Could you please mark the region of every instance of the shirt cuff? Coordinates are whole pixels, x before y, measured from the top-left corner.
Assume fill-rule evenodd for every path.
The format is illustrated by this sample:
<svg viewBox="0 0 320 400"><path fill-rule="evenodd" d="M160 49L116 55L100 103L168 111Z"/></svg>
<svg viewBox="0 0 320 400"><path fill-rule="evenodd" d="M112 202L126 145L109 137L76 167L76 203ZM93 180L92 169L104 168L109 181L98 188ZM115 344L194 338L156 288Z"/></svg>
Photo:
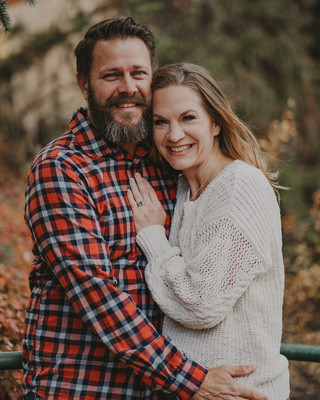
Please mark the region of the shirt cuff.
<svg viewBox="0 0 320 400"><path fill-rule="evenodd" d="M179 397L179 399L187 400L194 396L197 391L203 382L209 370L201 366L195 362L189 359L185 355L185 361L180 370L180 368L173 372L170 378L171 384L167 389Z"/></svg>
<svg viewBox="0 0 320 400"><path fill-rule="evenodd" d="M148 261L152 258L157 256L162 255L171 250L173 250L166 236L165 232L165 228L161 225L152 225L143 229L137 233L136 240L137 243L140 247L145 255Z"/></svg>

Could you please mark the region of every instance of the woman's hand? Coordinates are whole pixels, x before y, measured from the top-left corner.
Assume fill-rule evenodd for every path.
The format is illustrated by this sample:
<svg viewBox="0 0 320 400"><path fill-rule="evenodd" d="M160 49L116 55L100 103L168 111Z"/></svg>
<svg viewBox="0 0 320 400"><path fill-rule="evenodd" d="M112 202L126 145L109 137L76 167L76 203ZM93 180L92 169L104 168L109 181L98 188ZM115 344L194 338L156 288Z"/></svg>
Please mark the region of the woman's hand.
<svg viewBox="0 0 320 400"><path fill-rule="evenodd" d="M155 225L165 226L166 214L154 190L147 180L145 180L138 172L134 178L130 178L130 190L128 190L128 197L133 214L133 217L137 232L148 226Z"/></svg>

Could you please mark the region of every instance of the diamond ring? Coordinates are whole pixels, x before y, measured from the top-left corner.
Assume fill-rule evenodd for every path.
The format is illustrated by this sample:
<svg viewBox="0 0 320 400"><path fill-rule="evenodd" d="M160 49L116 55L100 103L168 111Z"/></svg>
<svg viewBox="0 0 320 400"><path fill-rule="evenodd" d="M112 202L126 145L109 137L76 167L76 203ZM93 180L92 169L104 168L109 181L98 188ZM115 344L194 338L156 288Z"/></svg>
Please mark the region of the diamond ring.
<svg viewBox="0 0 320 400"><path fill-rule="evenodd" d="M146 203L142 198L141 200L137 202L137 206L142 206L146 204Z"/></svg>

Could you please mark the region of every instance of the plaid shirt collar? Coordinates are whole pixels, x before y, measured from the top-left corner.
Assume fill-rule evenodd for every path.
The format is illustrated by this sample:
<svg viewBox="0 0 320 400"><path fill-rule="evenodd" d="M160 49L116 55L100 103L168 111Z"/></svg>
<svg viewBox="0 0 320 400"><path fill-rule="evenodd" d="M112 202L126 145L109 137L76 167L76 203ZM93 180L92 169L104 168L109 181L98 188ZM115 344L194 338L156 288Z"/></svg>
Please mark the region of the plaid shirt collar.
<svg viewBox="0 0 320 400"><path fill-rule="evenodd" d="M133 157L120 147L106 142L99 134L94 126L87 118L87 108L82 108L75 110L69 124L70 128L83 152L92 158L111 157L117 160L121 160L125 159L130 160L135 159L137 162L148 154L151 146L145 142L141 142L137 147Z"/></svg>

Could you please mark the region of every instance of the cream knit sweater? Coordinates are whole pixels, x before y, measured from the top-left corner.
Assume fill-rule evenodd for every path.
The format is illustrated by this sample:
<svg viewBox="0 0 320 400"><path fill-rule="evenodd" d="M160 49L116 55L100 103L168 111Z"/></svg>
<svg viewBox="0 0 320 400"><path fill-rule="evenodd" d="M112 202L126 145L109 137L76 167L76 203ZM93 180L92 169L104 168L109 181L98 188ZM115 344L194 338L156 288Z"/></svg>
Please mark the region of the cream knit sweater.
<svg viewBox="0 0 320 400"><path fill-rule="evenodd" d="M234 161L221 172L207 187L198 199L192 202L188 201L189 185L182 175L178 183L177 201L168 242L163 226L158 225L150 226L139 232L136 239L148 259L148 264L145 273L148 284L154 298L166 315L163 332L172 338L176 346L197 362L208 367L223 365L256 364L257 369L253 374L238 379L244 384L256 388L273 400L286 400L289 396L289 384L288 361L280 352L284 279L280 212L274 192L267 180L261 171L241 161Z"/></svg>

